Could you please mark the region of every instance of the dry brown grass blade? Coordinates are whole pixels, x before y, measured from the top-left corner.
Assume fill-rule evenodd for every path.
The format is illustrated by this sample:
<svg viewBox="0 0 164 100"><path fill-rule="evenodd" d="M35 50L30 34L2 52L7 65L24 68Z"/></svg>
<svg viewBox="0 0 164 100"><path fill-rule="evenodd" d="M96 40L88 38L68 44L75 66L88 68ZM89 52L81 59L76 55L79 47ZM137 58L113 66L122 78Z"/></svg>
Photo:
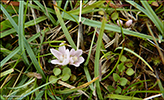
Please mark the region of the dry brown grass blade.
<svg viewBox="0 0 164 100"><path fill-rule="evenodd" d="M146 26L148 27L149 33L150 33L152 37L154 42L155 42L156 45L154 46L156 47L158 51L163 64L164 66L164 57L163 53L162 53L160 48L158 44L152 31L149 25L148 26L148 22L146 22Z"/></svg>
<svg viewBox="0 0 164 100"><path fill-rule="evenodd" d="M69 84L59 80L57 83L61 85L71 89L75 88L77 88ZM83 94L87 97L89 98L89 97L85 92L81 90L76 90L80 93Z"/></svg>

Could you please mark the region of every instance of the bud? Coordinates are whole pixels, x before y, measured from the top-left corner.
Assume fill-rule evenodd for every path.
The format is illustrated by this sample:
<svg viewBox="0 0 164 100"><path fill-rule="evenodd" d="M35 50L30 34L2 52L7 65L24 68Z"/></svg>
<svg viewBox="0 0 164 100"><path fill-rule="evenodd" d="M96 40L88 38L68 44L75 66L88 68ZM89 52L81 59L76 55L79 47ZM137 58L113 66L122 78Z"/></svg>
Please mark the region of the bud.
<svg viewBox="0 0 164 100"><path fill-rule="evenodd" d="M128 20L125 24L128 28L132 23L133 22L130 18L130 20Z"/></svg>
<svg viewBox="0 0 164 100"><path fill-rule="evenodd" d="M121 20L117 20L117 25L120 26L120 24L123 25L123 21Z"/></svg>

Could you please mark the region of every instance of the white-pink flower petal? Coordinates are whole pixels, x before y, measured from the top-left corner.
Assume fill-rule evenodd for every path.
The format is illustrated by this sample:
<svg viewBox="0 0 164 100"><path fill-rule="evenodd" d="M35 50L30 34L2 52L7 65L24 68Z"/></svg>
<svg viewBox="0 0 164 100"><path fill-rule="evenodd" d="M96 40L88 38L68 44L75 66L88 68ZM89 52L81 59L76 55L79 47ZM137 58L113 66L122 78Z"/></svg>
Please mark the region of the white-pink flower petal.
<svg viewBox="0 0 164 100"><path fill-rule="evenodd" d="M58 57L61 57L59 56L63 54L55 49L51 48L50 50L53 55L58 59L61 59Z"/></svg>
<svg viewBox="0 0 164 100"><path fill-rule="evenodd" d="M81 55L82 55L82 53L83 51L78 49L77 52L76 50L74 55L78 57Z"/></svg>
<svg viewBox="0 0 164 100"><path fill-rule="evenodd" d="M64 54L66 49L66 47L65 46L61 46L60 48L59 46L59 51ZM59 44L62 45L63 45L63 43Z"/></svg>

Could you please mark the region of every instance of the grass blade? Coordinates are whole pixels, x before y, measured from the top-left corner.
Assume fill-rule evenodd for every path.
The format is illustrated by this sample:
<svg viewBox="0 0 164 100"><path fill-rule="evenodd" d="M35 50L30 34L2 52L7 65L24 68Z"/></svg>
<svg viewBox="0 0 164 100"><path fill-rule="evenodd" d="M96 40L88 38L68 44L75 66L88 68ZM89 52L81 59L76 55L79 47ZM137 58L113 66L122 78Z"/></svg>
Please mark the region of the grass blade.
<svg viewBox="0 0 164 100"><path fill-rule="evenodd" d="M14 28L18 33L18 26L9 14L1 4L0 5L2 11L6 16L9 20L11 24L11 26L12 24Z"/></svg>
<svg viewBox="0 0 164 100"><path fill-rule="evenodd" d="M106 96L108 97L107 98L115 99L128 100L144 100L141 98L133 97L121 95L115 94L110 94Z"/></svg>
<svg viewBox="0 0 164 100"><path fill-rule="evenodd" d="M0 62L0 68L11 58L20 51L19 47L18 47L13 51L6 57Z"/></svg>
<svg viewBox="0 0 164 100"><path fill-rule="evenodd" d="M19 36L20 40L18 40L22 42L21 44L20 42L18 43L22 46L19 46L19 48L15 50L23 50L23 49L25 45L28 54L29 54L30 57L37 71L42 75L44 81L46 79L44 74L42 70L39 65L39 63L38 63L33 51L32 50L29 44L23 35L23 30L24 30L22 21L23 22L24 22L23 19L23 10L22 12L23 8L25 8L21 6L23 6L23 1L20 1L20 6L19 10L20 8L19 13L20 14L19 17L19 22L18 20L19 24L19 27L18 27L15 22L8 13L3 7L1 7L3 12L5 12L5 15L10 18L8 18L10 22L10 24L11 22L14 28L17 28L15 29L20 37ZM8 59L12 57L10 56L14 56L12 53L11 55L6 57L9 57L4 61L4 58L2 63L1 66L6 63L5 62L5 61L10 60ZM21 56L24 57L24 58L27 62L26 58L27 57ZM19 31L18 28L21 29L23 29ZM15 51L14 54L16 54ZM22 9L20 9L21 7ZM20 16L21 14L22 16ZM14 26L15 24L16 26ZM23 52L25 51L21 51Z"/></svg>
<svg viewBox="0 0 164 100"><path fill-rule="evenodd" d="M122 31L123 31L125 35L128 35L141 38L144 39L149 39L153 40L153 38L149 35L147 35L142 33L136 32L123 28L122 27ZM85 17L81 17L82 22L84 20L86 20L82 23L85 25L89 25L88 26L100 28L101 26L101 22L96 21L84 18ZM121 33L121 31L120 27L116 25L117 26L113 25L106 24L105 26L105 30L116 32ZM64 16L64 18L75 22L75 20L66 13L65 12L63 18ZM76 19L78 19L78 16L74 15L71 15ZM164 41L163 39L162 41Z"/></svg>
<svg viewBox="0 0 164 100"><path fill-rule="evenodd" d="M20 48L20 52L23 52L22 56L23 62L24 60L25 65L29 65L29 62L26 55L24 51L24 39L23 41L24 35L24 22L23 24L24 20L24 7L23 0L22 0L20 1L19 2L19 10L18 23L18 32L17 30L18 34L18 43Z"/></svg>
<svg viewBox="0 0 164 100"><path fill-rule="evenodd" d="M102 43L102 39L103 35L106 22L104 17L103 16L102 26L101 24L100 32L98 38L96 50L95 60L94 69L94 77L98 77L99 75L99 70L101 70L99 67L99 61L100 55L100 51ZM102 100L103 98L101 92L101 90L99 80L96 80L96 88L99 99Z"/></svg>
<svg viewBox="0 0 164 100"><path fill-rule="evenodd" d="M45 14L51 21L56 27L56 21L52 15L48 12L46 14L46 11L44 7L40 2L41 1L35 0L34 1L41 9Z"/></svg>
<svg viewBox="0 0 164 100"><path fill-rule="evenodd" d="M105 0L103 1L98 1L91 5L87 6L84 8L83 9L81 13L84 14L89 12L87 11L91 11L90 10L100 6L101 5L105 2L107 2ZM66 13L69 13L74 15L78 15L79 14L79 10L81 9L75 9L77 10L73 10Z"/></svg>
<svg viewBox="0 0 164 100"><path fill-rule="evenodd" d="M141 11L151 19L149 20L153 20L151 21L156 25L159 30L163 35L164 37L164 32L163 34L164 30L164 26L162 22L162 20L161 22L155 13L149 5L147 1L143 1L141 0L142 5L146 8L145 9L133 1L129 0L127 0L125 1L129 3Z"/></svg>
<svg viewBox="0 0 164 100"><path fill-rule="evenodd" d="M41 88L46 86L54 82L52 81L49 82L44 84L36 88L24 95L17 99L20 100L21 100L27 96L40 89Z"/></svg>
<svg viewBox="0 0 164 100"><path fill-rule="evenodd" d="M140 59L148 66L150 70L154 72L154 70L152 68L143 58L133 51L125 47L124 46L124 50L129 52L133 54ZM118 47L114 50L120 49L123 49L123 47Z"/></svg>
<svg viewBox="0 0 164 100"><path fill-rule="evenodd" d="M34 54L34 53L29 44L25 38L24 36L24 44L26 48L27 52L30 57L31 60L35 67L39 74L40 73L42 75L42 79L45 81L46 78L43 71L39 65L38 61L37 60L35 55Z"/></svg>
<svg viewBox="0 0 164 100"><path fill-rule="evenodd" d="M10 29L6 31L5 30L2 34L1 32L0 38L2 38L15 32L16 32L16 30L12 28L13 29ZM37 24L47 19L47 17L46 16L43 16L39 17L35 19L36 23ZM35 25L34 20L29 20L31 21L26 22L24 27L27 28L27 27Z"/></svg>
<svg viewBox="0 0 164 100"><path fill-rule="evenodd" d="M94 42L95 36L97 29L97 28L96 26L93 36L92 41L90 47L90 48L87 59L84 65L84 71L86 75L87 80L88 82L91 81L91 77L88 70L87 66L89 62L89 59L91 54L92 46ZM94 91L94 89L93 84L91 84L89 85L92 91Z"/></svg>
<svg viewBox="0 0 164 100"><path fill-rule="evenodd" d="M12 88L7 87L10 89L19 89L27 86L36 80L35 79L34 77L33 79L28 81L28 82L23 85L16 87L10 87Z"/></svg>
<svg viewBox="0 0 164 100"><path fill-rule="evenodd" d="M13 57L15 59L16 56L18 58L19 55L15 55L19 52L19 47L17 47L14 51L10 52L11 53L0 62L0 68L10 59ZM40 32L36 34L29 38L27 41L30 42L34 40L40 36ZM45 32L46 32L50 29L46 29ZM8 51L7 50L7 52L8 52Z"/></svg>
<svg viewBox="0 0 164 100"><path fill-rule="evenodd" d="M13 68L10 69L5 71L1 73L0 77L2 77L15 71L14 70Z"/></svg>
<svg viewBox="0 0 164 100"><path fill-rule="evenodd" d="M76 49L76 46L69 33L65 25L59 10L57 7L56 8L57 4L55 3L57 2L53 3L56 5L56 6L55 5L54 8L59 22L66 37L68 41L72 47L72 48Z"/></svg>

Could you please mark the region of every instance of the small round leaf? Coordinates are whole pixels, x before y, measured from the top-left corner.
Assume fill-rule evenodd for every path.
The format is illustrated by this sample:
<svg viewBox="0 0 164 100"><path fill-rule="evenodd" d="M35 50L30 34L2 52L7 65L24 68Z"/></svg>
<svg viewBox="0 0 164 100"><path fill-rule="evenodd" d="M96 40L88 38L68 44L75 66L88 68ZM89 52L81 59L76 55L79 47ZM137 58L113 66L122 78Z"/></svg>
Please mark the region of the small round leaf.
<svg viewBox="0 0 164 100"><path fill-rule="evenodd" d="M75 81L77 78L73 73L70 78L70 81Z"/></svg>
<svg viewBox="0 0 164 100"><path fill-rule="evenodd" d="M132 67L134 65L130 62L125 64L127 67Z"/></svg>
<svg viewBox="0 0 164 100"><path fill-rule="evenodd" d="M118 65L117 68L119 71L120 72L124 71L125 69L124 63L122 63Z"/></svg>
<svg viewBox="0 0 164 100"><path fill-rule="evenodd" d="M118 85L117 88L115 91L115 93L121 93L122 90Z"/></svg>
<svg viewBox="0 0 164 100"><path fill-rule="evenodd" d="M115 12L111 15L112 20L116 20L118 18L118 14L119 13Z"/></svg>
<svg viewBox="0 0 164 100"><path fill-rule="evenodd" d="M113 92L115 89L113 86L109 85L107 88L109 92Z"/></svg>
<svg viewBox="0 0 164 100"><path fill-rule="evenodd" d="M64 67L62 71L62 75L67 74L71 75L71 69L67 67Z"/></svg>
<svg viewBox="0 0 164 100"><path fill-rule="evenodd" d="M122 62L124 62L128 59L123 55L122 55L120 61Z"/></svg>
<svg viewBox="0 0 164 100"><path fill-rule="evenodd" d="M70 77L71 76L67 73L63 75L62 76L62 81L67 81Z"/></svg>
<svg viewBox="0 0 164 100"><path fill-rule="evenodd" d="M61 73L61 69L59 68L54 68L53 71L54 75L57 76Z"/></svg>
<svg viewBox="0 0 164 100"><path fill-rule="evenodd" d="M49 78L49 81L52 81L52 83L56 83L58 79L56 76L51 75Z"/></svg>
<svg viewBox="0 0 164 100"><path fill-rule="evenodd" d="M120 76L118 74L114 73L113 74L113 79L117 82L120 78Z"/></svg>
<svg viewBox="0 0 164 100"><path fill-rule="evenodd" d="M120 77L120 84L121 86L125 86L127 84L128 80L126 78L122 77L121 79Z"/></svg>
<svg viewBox="0 0 164 100"><path fill-rule="evenodd" d="M134 74L134 70L132 68L128 68L126 71L126 74L130 76Z"/></svg>

